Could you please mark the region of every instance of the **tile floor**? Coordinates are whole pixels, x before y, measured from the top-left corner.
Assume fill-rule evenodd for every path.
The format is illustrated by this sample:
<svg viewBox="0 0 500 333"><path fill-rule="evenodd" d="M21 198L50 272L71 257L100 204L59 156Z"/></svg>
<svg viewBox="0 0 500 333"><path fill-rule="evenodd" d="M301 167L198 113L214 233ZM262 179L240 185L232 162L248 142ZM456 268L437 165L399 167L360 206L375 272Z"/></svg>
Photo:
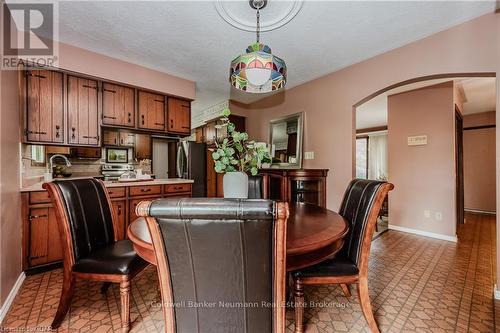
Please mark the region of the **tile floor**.
<svg viewBox="0 0 500 333"><path fill-rule="evenodd" d="M373 242L370 264L370 283L372 303L381 332L495 332L495 317L500 318L500 310L495 311L492 295L493 291L495 248L495 218L491 216L467 214L467 223L459 229L459 240L458 244L392 231L385 232ZM56 310L62 277L60 269L28 277L0 328L0 331L14 330L19 331L46 331ZM346 299L338 286L306 287L307 302L314 305L306 310L306 332L368 332L354 289L351 299ZM110 288L106 297L100 293L100 284L79 280L70 312L59 331L64 332L109 332L118 331L120 327L119 308L119 291L117 286ZM133 281L131 305L132 332L163 332L161 309L157 306L158 296L155 269L149 268ZM287 332L293 332L293 311L287 311Z"/></svg>

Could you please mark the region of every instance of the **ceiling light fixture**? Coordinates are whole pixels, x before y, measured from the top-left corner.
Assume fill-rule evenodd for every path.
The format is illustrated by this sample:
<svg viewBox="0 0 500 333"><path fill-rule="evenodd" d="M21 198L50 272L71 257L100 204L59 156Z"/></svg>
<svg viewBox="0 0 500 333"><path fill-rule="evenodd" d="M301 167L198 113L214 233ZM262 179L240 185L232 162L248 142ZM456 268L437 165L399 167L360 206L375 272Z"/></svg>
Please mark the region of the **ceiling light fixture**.
<svg viewBox="0 0 500 333"><path fill-rule="evenodd" d="M250 0L249 2L251 7L256 10L256 43L248 46L245 54L241 54L231 62L229 83L237 89L248 92L257 93L265 93L278 90L284 87L286 83L286 65L283 59L276 56L272 55L270 47L264 44L260 43L260 10L264 8L267 4L267 0Z"/></svg>

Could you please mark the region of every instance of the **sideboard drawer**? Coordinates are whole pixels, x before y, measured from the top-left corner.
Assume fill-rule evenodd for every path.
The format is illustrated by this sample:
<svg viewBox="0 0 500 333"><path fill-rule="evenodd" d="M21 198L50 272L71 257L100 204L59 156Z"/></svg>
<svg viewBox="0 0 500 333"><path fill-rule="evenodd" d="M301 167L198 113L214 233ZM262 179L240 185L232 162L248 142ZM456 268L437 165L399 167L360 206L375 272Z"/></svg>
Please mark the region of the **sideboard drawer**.
<svg viewBox="0 0 500 333"><path fill-rule="evenodd" d="M155 185L151 186L131 186L129 190L129 193L131 197L135 196L156 195L160 195L161 193L161 185Z"/></svg>
<svg viewBox="0 0 500 333"><path fill-rule="evenodd" d="M51 200L48 191L37 191L35 192L30 192L29 195L29 203L32 204L36 204L51 203Z"/></svg>
<svg viewBox="0 0 500 333"><path fill-rule="evenodd" d="M126 195L126 188L124 187L111 187L113 188L108 188L107 190L110 197L111 198L118 198L125 197Z"/></svg>
<svg viewBox="0 0 500 333"><path fill-rule="evenodd" d="M191 184L189 183L186 183L182 184L173 184L165 185L165 193L178 193L191 192Z"/></svg>

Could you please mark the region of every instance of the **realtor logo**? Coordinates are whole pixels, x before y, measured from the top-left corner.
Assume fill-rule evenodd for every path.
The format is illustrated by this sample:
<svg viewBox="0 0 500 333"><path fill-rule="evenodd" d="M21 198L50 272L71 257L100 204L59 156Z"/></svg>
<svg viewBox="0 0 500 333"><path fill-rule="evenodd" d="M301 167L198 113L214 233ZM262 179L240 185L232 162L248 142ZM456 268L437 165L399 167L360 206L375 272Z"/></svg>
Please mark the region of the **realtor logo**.
<svg viewBox="0 0 500 333"><path fill-rule="evenodd" d="M55 43L57 29L56 22L56 2L39 2L35 3L27 2L16 2L3 3L2 13L3 27L3 40L2 69L16 69L19 64L26 65L28 64L40 66L54 66L57 59Z"/></svg>

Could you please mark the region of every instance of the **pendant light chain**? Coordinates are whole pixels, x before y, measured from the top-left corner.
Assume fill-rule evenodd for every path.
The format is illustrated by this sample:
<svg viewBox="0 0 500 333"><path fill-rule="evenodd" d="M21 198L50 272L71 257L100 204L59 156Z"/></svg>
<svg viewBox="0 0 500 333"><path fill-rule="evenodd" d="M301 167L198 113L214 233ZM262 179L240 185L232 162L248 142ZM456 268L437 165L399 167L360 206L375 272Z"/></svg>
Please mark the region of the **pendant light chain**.
<svg viewBox="0 0 500 333"><path fill-rule="evenodd" d="M256 15L257 17L257 27L256 31L257 39L257 43L260 43L260 8L258 8L257 11Z"/></svg>

